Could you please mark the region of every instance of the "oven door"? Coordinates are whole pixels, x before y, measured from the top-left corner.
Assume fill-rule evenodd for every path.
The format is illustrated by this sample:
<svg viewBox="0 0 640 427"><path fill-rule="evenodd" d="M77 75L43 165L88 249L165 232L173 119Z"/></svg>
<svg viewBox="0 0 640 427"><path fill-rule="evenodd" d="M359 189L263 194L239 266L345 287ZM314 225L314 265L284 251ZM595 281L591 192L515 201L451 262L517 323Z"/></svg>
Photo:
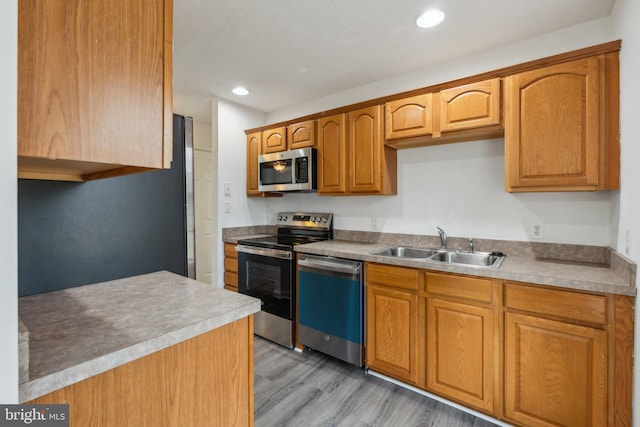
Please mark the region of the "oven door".
<svg viewBox="0 0 640 427"><path fill-rule="evenodd" d="M293 289L293 251L270 249L241 245L236 246L238 254L238 292L258 298L262 301L262 311L269 313L288 320L293 320L295 295Z"/></svg>

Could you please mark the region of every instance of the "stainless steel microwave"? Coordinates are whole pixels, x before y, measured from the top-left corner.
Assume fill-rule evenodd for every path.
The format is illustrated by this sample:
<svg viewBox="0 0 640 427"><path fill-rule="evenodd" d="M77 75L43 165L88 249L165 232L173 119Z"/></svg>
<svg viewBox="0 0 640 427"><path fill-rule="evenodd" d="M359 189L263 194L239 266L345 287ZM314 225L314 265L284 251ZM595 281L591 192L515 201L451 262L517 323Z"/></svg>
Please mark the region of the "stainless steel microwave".
<svg viewBox="0 0 640 427"><path fill-rule="evenodd" d="M287 151L260 155L258 159L258 187L259 191L270 192L286 192L290 191L307 192L311 192L316 191L317 187L316 182L316 164L317 150L314 148L304 148Z"/></svg>

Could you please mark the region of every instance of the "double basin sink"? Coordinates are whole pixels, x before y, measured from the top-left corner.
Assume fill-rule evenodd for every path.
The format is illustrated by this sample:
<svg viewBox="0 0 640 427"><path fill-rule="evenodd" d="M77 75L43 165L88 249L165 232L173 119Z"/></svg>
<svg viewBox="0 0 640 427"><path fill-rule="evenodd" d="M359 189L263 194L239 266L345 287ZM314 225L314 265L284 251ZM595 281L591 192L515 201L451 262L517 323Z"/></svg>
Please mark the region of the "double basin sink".
<svg viewBox="0 0 640 427"><path fill-rule="evenodd" d="M466 252L447 249L441 249L421 248L401 246L396 246L371 252L372 255L384 256L396 258L402 258L431 261L452 264L483 268L491 268L495 269L500 267L506 255L500 252Z"/></svg>

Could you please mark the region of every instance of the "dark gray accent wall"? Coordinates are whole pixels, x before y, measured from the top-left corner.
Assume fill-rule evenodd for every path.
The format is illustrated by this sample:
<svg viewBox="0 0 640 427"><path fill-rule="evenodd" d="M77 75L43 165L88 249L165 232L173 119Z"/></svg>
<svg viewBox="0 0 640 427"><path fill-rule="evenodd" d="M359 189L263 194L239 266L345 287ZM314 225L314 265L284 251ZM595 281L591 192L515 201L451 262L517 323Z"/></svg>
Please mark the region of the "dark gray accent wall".
<svg viewBox="0 0 640 427"><path fill-rule="evenodd" d="M19 295L24 296L157 271L166 270L186 276L185 186L184 179L183 118L174 115L174 159L170 170L154 171L82 183L30 180L18 180L18 263Z"/></svg>

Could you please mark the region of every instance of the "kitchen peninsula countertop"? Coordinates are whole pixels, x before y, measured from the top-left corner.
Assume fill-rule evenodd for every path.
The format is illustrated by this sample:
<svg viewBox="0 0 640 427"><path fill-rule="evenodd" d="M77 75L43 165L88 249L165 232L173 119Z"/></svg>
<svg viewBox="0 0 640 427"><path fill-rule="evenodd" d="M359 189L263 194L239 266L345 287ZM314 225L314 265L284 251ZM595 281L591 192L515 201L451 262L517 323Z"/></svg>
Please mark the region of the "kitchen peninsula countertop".
<svg viewBox="0 0 640 427"><path fill-rule="evenodd" d="M635 284L630 284L632 280L626 281L609 266L600 264L549 259L542 259L530 256L516 255L507 255L501 267L494 269L472 267L456 264L451 264L406 258L397 258L370 254L374 251L390 247L395 245L387 243L372 243L336 240L325 241L295 246L295 252L337 257L438 271L472 275L546 285L586 291L600 292L631 296L636 296Z"/></svg>
<svg viewBox="0 0 640 427"><path fill-rule="evenodd" d="M20 402L25 402L127 363L243 318L260 310L260 300L251 297L228 291L165 271L19 298L19 316L29 330L30 348L29 380L19 385Z"/></svg>

